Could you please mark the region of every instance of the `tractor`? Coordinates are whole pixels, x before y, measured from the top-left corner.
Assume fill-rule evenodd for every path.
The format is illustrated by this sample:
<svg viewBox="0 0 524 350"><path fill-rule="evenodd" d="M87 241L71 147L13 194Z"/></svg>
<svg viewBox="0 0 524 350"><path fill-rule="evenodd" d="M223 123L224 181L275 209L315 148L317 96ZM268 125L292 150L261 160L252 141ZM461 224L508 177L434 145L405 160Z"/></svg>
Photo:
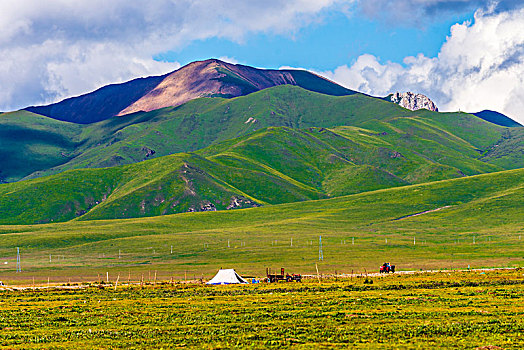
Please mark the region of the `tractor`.
<svg viewBox="0 0 524 350"><path fill-rule="evenodd" d="M395 265L392 265L388 262L387 262L380 266L380 273L394 273L395 271Z"/></svg>
<svg viewBox="0 0 524 350"><path fill-rule="evenodd" d="M267 281L271 283L272 283L280 281L293 282L301 282L302 275L298 274L284 274L284 268L281 268L280 274L276 273L272 274L270 269L268 268L266 269Z"/></svg>

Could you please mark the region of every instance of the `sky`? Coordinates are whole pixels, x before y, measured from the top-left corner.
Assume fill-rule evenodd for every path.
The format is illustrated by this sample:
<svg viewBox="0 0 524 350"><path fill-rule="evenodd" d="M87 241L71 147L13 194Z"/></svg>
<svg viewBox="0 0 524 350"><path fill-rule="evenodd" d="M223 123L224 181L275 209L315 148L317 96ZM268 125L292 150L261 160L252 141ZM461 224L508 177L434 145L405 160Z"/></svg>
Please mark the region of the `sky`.
<svg viewBox="0 0 524 350"><path fill-rule="evenodd" d="M164 74L195 60L215 58L262 68L301 68L317 72L348 88L377 96L385 96L390 93L410 91L427 95L435 102L441 111L465 111L474 112L486 109L497 110L524 124L524 0L291 0L102 0L0 0L0 111L14 110L28 106L54 102L88 92L107 84L122 82L139 77Z"/></svg>

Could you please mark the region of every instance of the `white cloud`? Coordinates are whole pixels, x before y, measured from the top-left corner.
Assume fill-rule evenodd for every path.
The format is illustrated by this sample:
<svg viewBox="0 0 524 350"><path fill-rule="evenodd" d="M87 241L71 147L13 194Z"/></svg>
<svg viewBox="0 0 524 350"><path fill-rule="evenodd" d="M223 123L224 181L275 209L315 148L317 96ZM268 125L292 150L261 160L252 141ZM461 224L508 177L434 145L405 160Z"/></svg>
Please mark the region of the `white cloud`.
<svg viewBox="0 0 524 350"><path fill-rule="evenodd" d="M235 64L242 64L236 58L227 56L222 56L217 58L220 60L228 63Z"/></svg>
<svg viewBox="0 0 524 350"><path fill-rule="evenodd" d="M474 112L486 109L492 109L503 113L524 124L524 8L505 12L489 12L477 11L474 23L465 23L452 26L451 33L435 58L429 58L422 55L405 58L403 64L390 62L382 63L373 55L362 55L350 66L341 66L331 72L323 72L326 76L350 88L374 95L384 96L391 92L400 91L411 91L425 94L435 101L441 111L453 111L460 110Z"/></svg>
<svg viewBox="0 0 524 350"><path fill-rule="evenodd" d="M267 32L292 35L296 30L318 19L322 10L338 0L268 0L259 2L240 0L65 0L25 0L21 1L0 1L0 110L19 108L32 104L55 101L67 96L83 93L109 83L119 82L142 76L166 73L179 67L178 63L157 62L153 59L154 55L165 51L179 49L192 41L215 37L225 38L239 42L244 41L247 34L255 32Z"/></svg>
<svg viewBox="0 0 524 350"><path fill-rule="evenodd" d="M484 11L497 12L502 12L524 7L522 0L398 0L394 1L388 0L359 0L359 7L363 14L371 18L377 18L395 25L404 25L408 26L413 25L423 27L434 20L447 14L458 13L463 13L479 9Z"/></svg>

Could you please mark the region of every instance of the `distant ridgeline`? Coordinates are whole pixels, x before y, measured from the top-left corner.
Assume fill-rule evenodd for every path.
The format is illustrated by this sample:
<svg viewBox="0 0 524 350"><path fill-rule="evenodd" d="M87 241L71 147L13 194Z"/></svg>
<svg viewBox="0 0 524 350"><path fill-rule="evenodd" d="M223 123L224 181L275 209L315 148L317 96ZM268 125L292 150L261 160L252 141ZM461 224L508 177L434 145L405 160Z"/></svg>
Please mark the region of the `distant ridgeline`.
<svg viewBox="0 0 524 350"><path fill-rule="evenodd" d="M474 115L487 121L501 126L512 127L522 127L522 125L512 119L501 113L495 111L487 110L483 110L483 111L475 113L471 113Z"/></svg>

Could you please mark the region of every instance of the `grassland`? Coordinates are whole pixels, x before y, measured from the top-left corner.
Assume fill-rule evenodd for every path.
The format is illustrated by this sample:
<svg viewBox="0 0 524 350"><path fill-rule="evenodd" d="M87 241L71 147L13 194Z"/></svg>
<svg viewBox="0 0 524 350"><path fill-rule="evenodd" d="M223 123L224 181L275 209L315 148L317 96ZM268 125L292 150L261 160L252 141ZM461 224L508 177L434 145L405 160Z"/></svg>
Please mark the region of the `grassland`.
<svg viewBox="0 0 524 350"><path fill-rule="evenodd" d="M519 349L524 346L523 333L524 299L522 291L524 281L522 269L505 271L424 273L413 275L374 277L371 285L368 278L325 280L319 283L314 279L302 283L258 284L243 286L208 286L188 284L170 284L139 286L101 287L94 286L81 290L48 290L0 291L0 341L2 348L17 349L50 348L62 349L119 348L329 348L336 348L411 349L420 348L445 349Z"/></svg>
<svg viewBox="0 0 524 350"><path fill-rule="evenodd" d="M0 276L5 282L31 283L33 277L39 282L47 281L92 280L108 272L113 280L118 275L136 280L143 274L147 276L156 272L160 278L209 277L220 267L235 267L246 273L261 276L267 266L275 268L282 266L304 273L315 273L315 262L322 273L361 271L374 271L384 261L392 261L402 270L506 266L523 266L523 246L524 170L520 169L424 184L385 189L329 199L227 211L191 213L127 220L77 220L58 224L36 225L0 225L0 263ZM16 246L21 248L23 272L15 273ZM323 241L324 261L318 261L318 241L320 235ZM411 216L436 209L440 210Z"/></svg>

